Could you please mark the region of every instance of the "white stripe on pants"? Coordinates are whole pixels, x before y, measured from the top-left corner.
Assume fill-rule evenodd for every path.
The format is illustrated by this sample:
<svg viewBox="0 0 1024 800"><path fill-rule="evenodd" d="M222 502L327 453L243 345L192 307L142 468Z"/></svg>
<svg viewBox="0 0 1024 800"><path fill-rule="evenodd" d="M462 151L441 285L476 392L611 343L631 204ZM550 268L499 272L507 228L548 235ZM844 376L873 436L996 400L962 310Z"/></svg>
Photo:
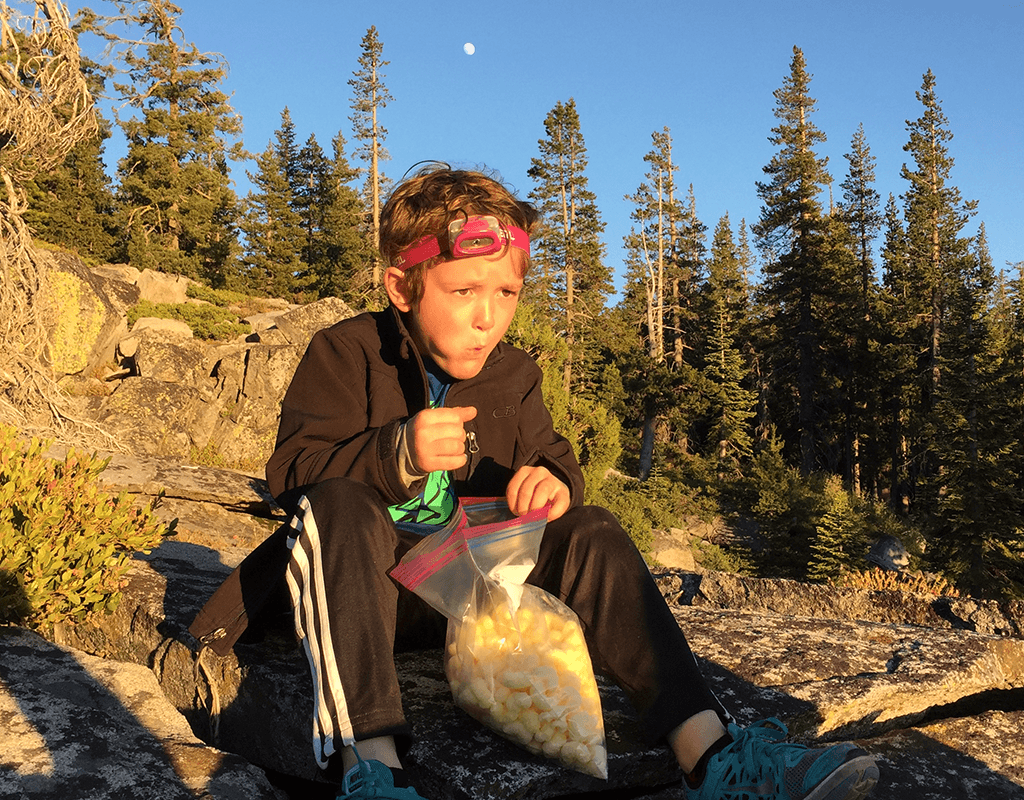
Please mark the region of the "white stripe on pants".
<svg viewBox="0 0 1024 800"><path fill-rule="evenodd" d="M291 523L292 533L288 541L291 554L286 577L294 612L295 628L310 664L314 687L313 746L318 765L326 770L328 758L341 748L354 743L353 730L335 656L328 614L319 533L308 499L303 496L299 503L299 511ZM334 729L336 719L340 730Z"/></svg>

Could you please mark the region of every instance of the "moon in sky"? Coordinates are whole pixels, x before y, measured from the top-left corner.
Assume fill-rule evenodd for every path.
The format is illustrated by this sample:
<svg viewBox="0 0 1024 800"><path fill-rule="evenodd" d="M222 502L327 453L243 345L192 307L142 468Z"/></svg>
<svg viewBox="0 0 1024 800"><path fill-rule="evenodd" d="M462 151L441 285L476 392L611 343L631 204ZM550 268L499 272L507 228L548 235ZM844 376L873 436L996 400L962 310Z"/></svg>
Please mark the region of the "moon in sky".
<svg viewBox="0 0 1024 800"><path fill-rule="evenodd" d="M475 52L475 47L473 43L469 42L464 44L463 51L464 49L465 54L469 55L473 55Z"/></svg>

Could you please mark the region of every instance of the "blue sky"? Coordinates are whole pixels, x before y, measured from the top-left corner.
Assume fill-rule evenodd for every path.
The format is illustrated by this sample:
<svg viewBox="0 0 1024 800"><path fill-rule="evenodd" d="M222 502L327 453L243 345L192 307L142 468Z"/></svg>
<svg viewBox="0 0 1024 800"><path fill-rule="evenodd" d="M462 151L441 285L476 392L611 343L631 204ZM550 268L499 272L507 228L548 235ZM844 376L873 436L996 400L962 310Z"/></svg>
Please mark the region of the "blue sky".
<svg viewBox="0 0 1024 800"><path fill-rule="evenodd" d="M753 225L761 213L755 185L775 150L767 139L775 122L773 94L788 73L794 45L803 49L817 106L813 121L828 137L818 154L828 156L838 198L852 136L861 123L876 163L876 188L884 198L906 191L899 169L908 160L906 120L918 118L923 108L915 97L929 68L952 133L953 182L979 208L967 231L984 222L995 267L1024 258L1024 0L865 0L841 2L794 0L734 0L728 3L679 0L520 0L516 3L463 3L422 0L292 0L179 0L183 35L201 50L221 52L231 69L224 86L244 124L243 142L252 153L263 150L280 124L281 110L288 105L301 143L313 132L326 151L339 129L350 139L350 85L365 31L374 24L384 48L386 83L394 99L380 116L388 132L386 174L396 179L418 160L436 159L462 166L487 165L526 196L533 185L527 175L548 111L559 101L575 98L589 157L589 179L604 220L609 265L618 273L622 259L621 240L630 231L628 195L642 182L652 132L670 127L680 184L693 184L699 216L711 232L722 213ZM240 195L248 190L243 164L235 164L232 173ZM108 145L108 165L124 151L116 140ZM463 52L466 41L476 45L473 56ZM87 3L102 13L104 2Z"/></svg>

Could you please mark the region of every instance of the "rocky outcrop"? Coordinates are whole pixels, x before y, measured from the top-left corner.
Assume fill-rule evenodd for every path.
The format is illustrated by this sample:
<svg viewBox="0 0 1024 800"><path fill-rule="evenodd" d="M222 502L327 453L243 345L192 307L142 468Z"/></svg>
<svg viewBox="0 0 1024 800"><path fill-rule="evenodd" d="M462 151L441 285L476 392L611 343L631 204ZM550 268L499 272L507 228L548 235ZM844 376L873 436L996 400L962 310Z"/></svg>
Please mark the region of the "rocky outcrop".
<svg viewBox="0 0 1024 800"><path fill-rule="evenodd" d="M283 800L285 794L272 786L263 772L237 755L213 749L195 737L184 718L166 699L152 671L141 665L106 660L55 645L26 630L0 628L0 738L0 798L126 798L178 798L186 800Z"/></svg>
<svg viewBox="0 0 1024 800"><path fill-rule="evenodd" d="M895 591L840 588L817 584L807 584L785 579L752 579L729 573L665 571L658 578L663 594L675 604L705 608L742 610L760 614L852 620L914 625L931 628L944 628L1020 638L1024 636L1024 604L1019 601L998 602Z"/></svg>
<svg viewBox="0 0 1024 800"><path fill-rule="evenodd" d="M50 326L52 361L72 392L88 397L85 413L115 437L127 452L149 456L168 456L180 461L260 468L273 450L281 399L312 334L354 313L345 303L332 297L303 306L292 306L282 301L265 301L269 309L250 318L253 332L228 343L197 340L185 322L142 317L128 330L127 310L140 299L158 303L202 303L188 297L189 279L115 264L91 270L70 254L54 254L50 278L53 306L60 313Z"/></svg>
<svg viewBox="0 0 1024 800"><path fill-rule="evenodd" d="M49 359L56 375L90 374L105 362L113 359L117 341L126 334L125 311L140 299L140 289L135 285L90 271L78 258L66 253L47 253L47 262L51 266L40 306L48 310Z"/></svg>
<svg viewBox="0 0 1024 800"><path fill-rule="evenodd" d="M785 721L797 739L810 742L855 738L880 759L883 778L873 797L882 800L936 800L955 797L1024 798L1024 765L1019 756L1024 709L1024 642L1019 635L1020 607L904 593L818 587L787 581L766 581L725 574L666 570L656 575L711 684L742 724L772 715ZM179 516L179 532L150 555L135 562L126 599L112 616L57 631L61 644L115 661L143 664L152 670L164 693L203 741L264 768L291 797L317 797L310 743L311 685L304 657L295 645L286 616L222 659L207 651L197 663L197 647L185 630L194 613L238 560L283 519L258 478L234 471L184 467L165 460L116 457L102 477L110 486L152 495L167 493L159 513ZM553 766L496 737L453 706L444 677L439 650L400 655L403 696L418 740L409 757L423 794L435 800L483 800L599 796L678 798L678 772L664 749L647 745L620 690L603 679L601 685L609 747L609 781L603 782Z"/></svg>

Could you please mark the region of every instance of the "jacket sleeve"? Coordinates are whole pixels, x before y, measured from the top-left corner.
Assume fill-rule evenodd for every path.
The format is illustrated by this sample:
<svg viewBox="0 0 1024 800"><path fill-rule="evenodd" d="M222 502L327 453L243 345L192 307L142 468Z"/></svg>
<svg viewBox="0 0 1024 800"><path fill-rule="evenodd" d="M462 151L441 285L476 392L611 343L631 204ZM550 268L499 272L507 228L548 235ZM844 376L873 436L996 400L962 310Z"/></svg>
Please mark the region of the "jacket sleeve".
<svg viewBox="0 0 1024 800"><path fill-rule="evenodd" d="M369 364L360 348L328 330L315 333L298 367L283 400L276 447L267 464L267 478L271 492L285 510L290 512L306 487L336 477L347 477L377 489L387 504L405 502L419 487L406 487L399 475L396 448L401 415L396 413L392 419L371 419L371 399L367 395ZM402 395L396 382L395 395Z"/></svg>

